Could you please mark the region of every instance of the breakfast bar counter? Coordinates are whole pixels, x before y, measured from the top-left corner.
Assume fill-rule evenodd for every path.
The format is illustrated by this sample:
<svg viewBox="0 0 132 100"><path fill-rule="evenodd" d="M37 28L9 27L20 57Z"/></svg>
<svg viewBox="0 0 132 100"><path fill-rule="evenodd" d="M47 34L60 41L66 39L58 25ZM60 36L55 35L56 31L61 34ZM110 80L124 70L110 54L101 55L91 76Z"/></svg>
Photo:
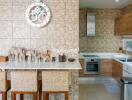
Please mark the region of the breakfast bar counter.
<svg viewBox="0 0 132 100"><path fill-rule="evenodd" d="M41 69L39 70L44 69L56 69L60 70L62 69L66 70L64 69L70 69L68 70L73 69L81 69L81 66L79 62L77 61L75 62L0 62L0 69Z"/></svg>
<svg viewBox="0 0 132 100"><path fill-rule="evenodd" d="M79 90L78 83L79 85L78 77L79 75L78 70L81 69L81 65L80 65L79 61L71 62L37 62L17 62L10 61L6 62L0 62L0 70L8 72L7 73L7 79L11 81L13 83L14 81L12 80L20 81L24 81L25 77L26 78L25 74L20 74L23 73L28 73L28 72L33 74L32 71L33 70L37 70L38 74L37 78L38 80L42 80L42 87L44 83L48 85L46 87L48 88L47 91L50 88L52 90L51 86L52 87L54 87L56 92L59 88L60 89L67 92L64 92L67 99L65 100L68 100L68 97L71 100L77 100L78 96L78 88ZM55 94L57 95L51 95L50 98L58 98L63 99L63 95ZM20 88L23 88L21 87L25 85L20 85ZM68 76L64 74L67 73L68 73ZM44 76L46 76L46 79L44 79ZM65 90L65 87L67 87L67 90ZM24 82L20 82L18 83L23 83ZM63 93L61 90L60 93ZM16 87L16 83L14 86ZM16 75L19 74L20 76ZM20 84L17 84L17 85L18 86ZM45 90L47 88L44 88L44 89ZM29 83L31 80L29 81L28 79ZM52 86L49 85L52 84ZM14 73L16 74L11 74ZM16 76L11 76L14 75ZM62 84L61 82L62 80ZM26 83L25 81L24 83ZM56 85L57 83L57 87ZM17 70L19 71L16 71Z"/></svg>

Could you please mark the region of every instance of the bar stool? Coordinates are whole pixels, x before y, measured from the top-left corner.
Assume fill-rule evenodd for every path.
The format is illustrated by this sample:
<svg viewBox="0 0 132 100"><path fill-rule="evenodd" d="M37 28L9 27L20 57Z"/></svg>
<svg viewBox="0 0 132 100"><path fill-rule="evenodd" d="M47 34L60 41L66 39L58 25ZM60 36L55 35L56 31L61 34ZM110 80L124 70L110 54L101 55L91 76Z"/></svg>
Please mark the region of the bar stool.
<svg viewBox="0 0 132 100"><path fill-rule="evenodd" d="M32 94L33 96L33 100L37 100L37 96L38 92L39 89L37 88L41 86L40 85L38 82L37 77L37 71L12 71L11 74L11 100L16 100L16 94L20 94L20 99L23 100L23 95L26 94ZM37 85L39 84L39 86Z"/></svg>
<svg viewBox="0 0 132 100"><path fill-rule="evenodd" d="M49 94L56 94L63 93L65 96L65 100L68 100L69 97L68 96L69 87L68 76L68 71L43 71L42 74L42 88L43 96L43 100L49 100Z"/></svg>
<svg viewBox="0 0 132 100"><path fill-rule="evenodd" d="M7 91L9 90L10 84L8 80L7 82L7 78L6 75L7 75L5 71L0 71L0 92L2 95L2 100L7 100Z"/></svg>

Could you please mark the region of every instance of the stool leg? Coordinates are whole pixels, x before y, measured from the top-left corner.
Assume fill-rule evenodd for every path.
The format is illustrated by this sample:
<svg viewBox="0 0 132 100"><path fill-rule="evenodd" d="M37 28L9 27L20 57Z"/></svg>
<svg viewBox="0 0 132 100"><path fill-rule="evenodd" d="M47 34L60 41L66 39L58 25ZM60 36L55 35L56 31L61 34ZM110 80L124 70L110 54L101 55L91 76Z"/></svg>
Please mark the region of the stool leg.
<svg viewBox="0 0 132 100"><path fill-rule="evenodd" d="M45 92L43 92L43 100L47 100L47 96Z"/></svg>
<svg viewBox="0 0 132 100"><path fill-rule="evenodd" d="M42 93L43 92L39 91L39 100L43 99L42 98Z"/></svg>
<svg viewBox="0 0 132 100"><path fill-rule="evenodd" d="M66 92L65 95L65 100L68 100L69 99L68 92Z"/></svg>
<svg viewBox="0 0 132 100"><path fill-rule="evenodd" d="M47 95L47 100L49 100L49 93L45 94Z"/></svg>
<svg viewBox="0 0 132 100"><path fill-rule="evenodd" d="M33 93L33 100L37 100L37 93L35 93L37 92Z"/></svg>
<svg viewBox="0 0 132 100"><path fill-rule="evenodd" d="M49 100L49 93L43 92L43 100Z"/></svg>
<svg viewBox="0 0 132 100"><path fill-rule="evenodd" d="M13 92L11 92L11 100L16 100L16 94Z"/></svg>
<svg viewBox="0 0 132 100"><path fill-rule="evenodd" d="M2 100L7 100L7 92L2 92Z"/></svg>
<svg viewBox="0 0 132 100"><path fill-rule="evenodd" d="M24 95L22 94L20 94L20 100L24 100Z"/></svg>

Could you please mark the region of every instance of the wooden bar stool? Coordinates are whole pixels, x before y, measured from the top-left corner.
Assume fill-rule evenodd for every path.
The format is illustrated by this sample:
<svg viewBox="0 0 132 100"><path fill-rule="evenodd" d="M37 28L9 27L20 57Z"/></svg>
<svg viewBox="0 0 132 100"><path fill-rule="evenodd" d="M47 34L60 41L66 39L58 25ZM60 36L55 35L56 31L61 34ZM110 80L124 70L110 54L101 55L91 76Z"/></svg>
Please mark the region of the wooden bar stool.
<svg viewBox="0 0 132 100"><path fill-rule="evenodd" d="M11 74L11 100L16 100L16 94L20 94L20 100L23 100L23 95L26 94L32 94L33 96L33 100L37 100L38 91L39 89L37 88L41 86L39 84L37 78L38 74L37 76L37 71L12 71Z"/></svg>
<svg viewBox="0 0 132 100"><path fill-rule="evenodd" d="M65 96L65 100L68 100L69 96L68 97L69 89L68 75L69 77L68 72L69 71L43 71L42 74L42 88L43 96L43 100L49 100L49 94L58 94L63 93Z"/></svg>
<svg viewBox="0 0 132 100"><path fill-rule="evenodd" d="M0 92L2 95L2 100L7 100L7 91L9 90L10 84L8 80L7 82L7 75L5 71L0 71Z"/></svg>

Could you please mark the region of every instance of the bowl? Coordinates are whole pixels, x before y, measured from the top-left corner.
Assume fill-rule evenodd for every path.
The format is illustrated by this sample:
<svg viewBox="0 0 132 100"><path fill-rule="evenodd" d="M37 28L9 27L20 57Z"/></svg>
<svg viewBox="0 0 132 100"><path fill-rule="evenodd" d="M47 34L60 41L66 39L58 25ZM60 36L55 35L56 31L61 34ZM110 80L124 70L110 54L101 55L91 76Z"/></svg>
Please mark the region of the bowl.
<svg viewBox="0 0 132 100"><path fill-rule="evenodd" d="M73 58L69 58L68 61L70 62L74 62L76 60Z"/></svg>

